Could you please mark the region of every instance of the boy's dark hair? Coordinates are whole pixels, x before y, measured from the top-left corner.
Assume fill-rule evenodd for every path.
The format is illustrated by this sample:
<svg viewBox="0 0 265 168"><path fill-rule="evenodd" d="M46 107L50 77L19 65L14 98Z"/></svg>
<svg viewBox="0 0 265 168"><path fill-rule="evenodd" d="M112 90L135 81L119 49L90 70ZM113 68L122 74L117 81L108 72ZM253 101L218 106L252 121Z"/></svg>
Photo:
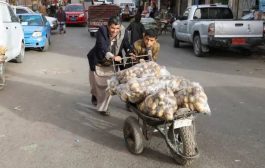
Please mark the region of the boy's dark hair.
<svg viewBox="0 0 265 168"><path fill-rule="evenodd" d="M140 22L141 20L141 14L136 14L135 17L135 22Z"/></svg>
<svg viewBox="0 0 265 168"><path fill-rule="evenodd" d="M111 24L117 25L121 25L121 20L119 16L111 16L108 21L108 26L113 25Z"/></svg>
<svg viewBox="0 0 265 168"><path fill-rule="evenodd" d="M147 29L145 32L144 36L147 36L157 38L157 34L155 30L153 29Z"/></svg>

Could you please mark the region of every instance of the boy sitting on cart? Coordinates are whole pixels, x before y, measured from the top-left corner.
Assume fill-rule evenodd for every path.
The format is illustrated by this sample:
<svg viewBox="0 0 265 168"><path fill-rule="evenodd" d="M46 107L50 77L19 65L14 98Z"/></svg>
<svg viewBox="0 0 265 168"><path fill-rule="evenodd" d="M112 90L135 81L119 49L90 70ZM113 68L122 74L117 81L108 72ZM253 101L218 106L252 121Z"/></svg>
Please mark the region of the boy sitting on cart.
<svg viewBox="0 0 265 168"><path fill-rule="evenodd" d="M149 29L145 31L143 39L141 39L135 42L133 46L133 52L136 56L139 55L145 55L147 54L152 56L152 61L157 61L160 49L160 45L157 40L157 34L153 29ZM149 58L144 58L147 59Z"/></svg>
<svg viewBox="0 0 265 168"><path fill-rule="evenodd" d="M132 62L139 62L139 59L143 59L153 61L157 61L160 49L160 45L157 40L157 34L153 29L149 29L145 31L143 39L138 40L134 43L133 48L133 54L131 54L131 59L135 60ZM126 65L124 66L127 68L131 67L133 65L128 63L132 60L128 60ZM140 56L143 55L149 55L149 57L141 57L136 58L136 56ZM130 105L126 104L126 107L128 111L130 111L129 106Z"/></svg>

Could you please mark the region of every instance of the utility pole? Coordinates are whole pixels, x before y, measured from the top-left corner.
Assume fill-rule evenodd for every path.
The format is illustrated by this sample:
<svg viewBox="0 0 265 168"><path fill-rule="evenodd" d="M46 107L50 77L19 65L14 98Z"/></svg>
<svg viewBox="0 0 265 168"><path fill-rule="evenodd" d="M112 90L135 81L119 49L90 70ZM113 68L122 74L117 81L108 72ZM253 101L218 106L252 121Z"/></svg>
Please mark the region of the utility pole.
<svg viewBox="0 0 265 168"><path fill-rule="evenodd" d="M239 6L239 0L236 0L236 19L238 19Z"/></svg>

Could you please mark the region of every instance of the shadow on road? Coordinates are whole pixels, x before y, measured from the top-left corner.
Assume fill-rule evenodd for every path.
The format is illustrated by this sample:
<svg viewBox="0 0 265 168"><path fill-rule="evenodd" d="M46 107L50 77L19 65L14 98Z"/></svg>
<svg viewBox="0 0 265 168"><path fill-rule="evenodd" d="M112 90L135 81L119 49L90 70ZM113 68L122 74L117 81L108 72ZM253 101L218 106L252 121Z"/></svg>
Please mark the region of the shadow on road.
<svg viewBox="0 0 265 168"><path fill-rule="evenodd" d="M114 100L110 106L112 112L110 117L100 115L90 103L90 95L82 96L63 93L55 90L57 86L49 88L27 83L15 81L16 80L9 80L8 85L0 94L6 94L5 98L1 100L0 105L8 109L18 116L33 122L42 122L51 124L98 144L116 150L116 151L128 153L124 142L122 130L124 120L128 113L121 108L124 104ZM146 148L145 152L140 156L153 160L175 164L171 158L167 153L161 153L158 149ZM18 111L13 108L19 105L22 109ZM12 92L11 89L17 87L16 92ZM16 104L12 101L16 96ZM37 78L33 78L33 80L38 80Z"/></svg>
<svg viewBox="0 0 265 168"><path fill-rule="evenodd" d="M30 82L25 83L14 80L9 80L8 85L0 94L6 95L4 99L1 99L0 105L8 109L18 116L33 122L42 122L51 124L75 134L95 143L102 145L120 152L127 152L122 135L122 129L124 120L130 113L125 112L124 103L114 99L111 103L110 108L112 112L110 117L101 116L96 112L94 107L89 103L90 95L84 95L69 94L56 90L56 87L45 87L35 84L31 84L30 80L35 81L42 80L35 77L25 76L21 76ZM262 161L261 148L256 148L252 146L253 138L263 144L260 140L265 139L261 129L265 118L262 119L262 112L261 110L265 108L262 102L265 92L265 88L222 86L224 87L206 87L213 113L211 120L201 118L197 120L199 124L198 131L202 133L199 137L200 141L200 148L204 150L204 155L211 158L211 153L215 153L215 157L221 157L228 161L231 155L237 155L238 149L242 150L244 149L259 154L251 157L259 157ZM171 164L176 164L165 150L165 146L160 149L161 146L150 146L140 157ZM215 152L215 145L220 143L221 147L226 146L228 147L221 149L231 153L226 158L223 152ZM249 91L254 93L250 99L246 96ZM215 142L212 140L208 141L209 135L214 135ZM21 111L14 110L13 107L20 105ZM245 158L250 166L253 158ZM248 134L244 134L249 128L254 128ZM252 107L248 107L248 100L251 100ZM11 88L16 88L16 92L12 92ZM14 104L13 98L16 98L16 104ZM257 105L257 109L250 108ZM235 146L233 150L230 149L231 146ZM160 143L164 143L162 139L160 139ZM71 85L66 85L66 87L71 87ZM211 104L211 102L216 102L216 104ZM225 103L226 108L222 108Z"/></svg>

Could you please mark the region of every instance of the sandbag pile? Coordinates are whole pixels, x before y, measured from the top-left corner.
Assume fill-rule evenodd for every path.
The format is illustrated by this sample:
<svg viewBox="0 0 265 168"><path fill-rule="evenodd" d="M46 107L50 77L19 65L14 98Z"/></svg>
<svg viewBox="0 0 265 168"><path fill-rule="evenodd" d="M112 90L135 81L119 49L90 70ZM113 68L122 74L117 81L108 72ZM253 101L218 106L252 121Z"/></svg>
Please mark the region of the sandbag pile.
<svg viewBox="0 0 265 168"><path fill-rule="evenodd" d="M117 72L116 76L120 83L127 83L130 79L137 78L154 77L159 77L160 75L160 70L161 70L160 66L156 63L151 61L152 62L145 62L145 61L141 59L139 64L137 64L132 67L122 71Z"/></svg>
<svg viewBox="0 0 265 168"><path fill-rule="evenodd" d="M119 72L113 77L108 81L108 87L107 91L112 95L118 95L122 101L127 102L136 103L139 110L148 115L151 116L162 118L166 120L172 120L174 115L179 108L188 108L193 111L196 111L204 113L210 113L210 109L207 101L207 97L202 87L198 83L192 82L182 77L178 77L170 74L164 67L160 67L157 63L153 62L146 62L141 60L140 63L132 67Z"/></svg>
<svg viewBox="0 0 265 168"><path fill-rule="evenodd" d="M177 110L178 108L177 103L177 99L174 95L174 93L171 89L167 88L163 89L161 89L156 93L154 95L150 95L146 97L144 101L138 105L139 110L147 114L147 115L165 119L169 121L174 119L174 114Z"/></svg>
<svg viewBox="0 0 265 168"><path fill-rule="evenodd" d="M204 91L204 89L198 84L200 83L192 82L185 87L178 91L174 93L178 101L178 106L181 108L187 108L191 110L192 111L198 111L198 112L210 114L211 112L210 108L208 104L208 100L207 96Z"/></svg>

